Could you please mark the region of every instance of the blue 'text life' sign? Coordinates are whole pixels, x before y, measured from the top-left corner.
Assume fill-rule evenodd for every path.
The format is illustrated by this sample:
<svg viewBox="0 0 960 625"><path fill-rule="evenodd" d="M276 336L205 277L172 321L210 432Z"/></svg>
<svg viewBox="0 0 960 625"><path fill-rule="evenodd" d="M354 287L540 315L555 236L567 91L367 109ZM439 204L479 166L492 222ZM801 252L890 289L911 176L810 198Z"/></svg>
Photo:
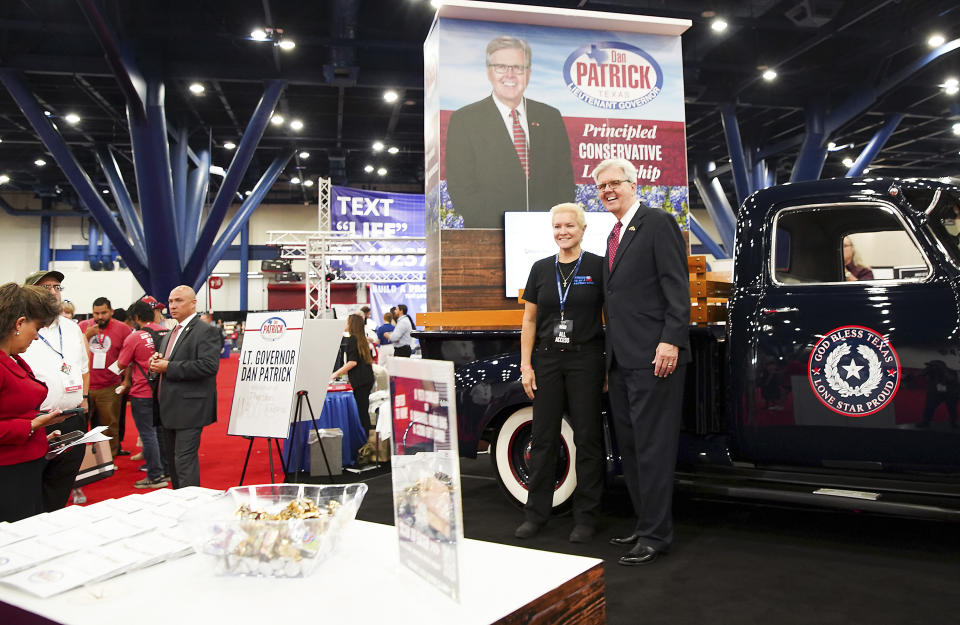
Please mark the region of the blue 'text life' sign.
<svg viewBox="0 0 960 625"><path fill-rule="evenodd" d="M335 231L370 239L400 237L425 237L424 195L420 194L408 194L373 191L334 186L331 189L330 209L331 213L331 228ZM425 257L416 255L356 255L333 261L345 271L416 271L425 269ZM419 241L410 243L407 248L411 251L424 251L425 243Z"/></svg>

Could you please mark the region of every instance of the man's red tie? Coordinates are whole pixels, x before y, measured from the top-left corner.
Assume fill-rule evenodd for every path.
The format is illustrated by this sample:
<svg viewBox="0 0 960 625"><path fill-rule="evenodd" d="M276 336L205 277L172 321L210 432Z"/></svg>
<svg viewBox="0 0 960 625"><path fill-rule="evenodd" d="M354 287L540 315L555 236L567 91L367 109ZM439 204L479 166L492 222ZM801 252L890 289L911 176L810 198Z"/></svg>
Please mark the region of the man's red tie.
<svg viewBox="0 0 960 625"><path fill-rule="evenodd" d="M169 360L170 355L176 339L181 328L181 324L177 324L171 332L171 334L166 347L164 355L164 359Z"/></svg>
<svg viewBox="0 0 960 625"><path fill-rule="evenodd" d="M608 242L608 249L609 269L612 271L613 264L620 240L620 234L622 227L622 223L618 220L613 229Z"/></svg>
<svg viewBox="0 0 960 625"><path fill-rule="evenodd" d="M514 146L524 171L526 177L529 178L529 169L527 143L524 131L519 119L518 110L514 109L510 111L513 120L512 129Z"/></svg>

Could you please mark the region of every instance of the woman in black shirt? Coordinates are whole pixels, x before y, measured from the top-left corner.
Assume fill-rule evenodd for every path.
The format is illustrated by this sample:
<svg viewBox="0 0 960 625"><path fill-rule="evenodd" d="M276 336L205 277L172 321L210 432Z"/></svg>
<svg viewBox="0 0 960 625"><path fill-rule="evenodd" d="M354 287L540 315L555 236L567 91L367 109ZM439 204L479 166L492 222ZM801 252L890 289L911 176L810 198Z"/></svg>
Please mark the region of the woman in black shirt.
<svg viewBox="0 0 960 625"><path fill-rule="evenodd" d="M586 227L584 211L575 203L555 205L551 211L554 238L559 248L558 254L537 261L532 267L523 295L525 306L521 338L521 373L524 390L533 401L533 419L531 471L524 521L514 532L519 539L536 535L547 521L551 512L562 417L566 411L574 431L577 483L573 501L574 528L570 535L570 542L587 542L593 537L602 491L600 409L600 396L604 377L602 257L581 250L581 242Z"/></svg>
<svg viewBox="0 0 960 625"><path fill-rule="evenodd" d="M331 375L331 380L340 377L343 373L347 373L357 406L361 423L369 435L372 429L369 413L369 398L375 379L371 364L373 360L369 345L365 336L364 319L356 314L350 314L347 319L346 330L348 334L341 342L345 364Z"/></svg>

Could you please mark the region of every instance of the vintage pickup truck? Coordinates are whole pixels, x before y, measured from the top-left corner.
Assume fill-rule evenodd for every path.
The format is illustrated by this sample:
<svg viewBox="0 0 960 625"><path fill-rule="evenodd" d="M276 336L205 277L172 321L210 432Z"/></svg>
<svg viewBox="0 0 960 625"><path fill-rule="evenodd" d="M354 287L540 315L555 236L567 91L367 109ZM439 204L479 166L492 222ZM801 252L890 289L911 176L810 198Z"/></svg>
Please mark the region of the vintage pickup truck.
<svg viewBox="0 0 960 625"><path fill-rule="evenodd" d="M693 363L688 370L676 485L697 495L840 508L952 520L960 519L960 431L956 413L960 390L960 188L918 179L862 178L791 184L755 192L739 209L732 279L724 322L690 326ZM487 444L503 490L518 503L526 499L532 410L519 382L519 330L455 331L419 331L424 357L455 361L460 454L471 458ZM556 508L567 504L575 484L572 432L565 422L554 502ZM616 480L620 470L617 446L608 416L602 408L608 480ZM859 253L849 264L844 261L844 241Z"/></svg>

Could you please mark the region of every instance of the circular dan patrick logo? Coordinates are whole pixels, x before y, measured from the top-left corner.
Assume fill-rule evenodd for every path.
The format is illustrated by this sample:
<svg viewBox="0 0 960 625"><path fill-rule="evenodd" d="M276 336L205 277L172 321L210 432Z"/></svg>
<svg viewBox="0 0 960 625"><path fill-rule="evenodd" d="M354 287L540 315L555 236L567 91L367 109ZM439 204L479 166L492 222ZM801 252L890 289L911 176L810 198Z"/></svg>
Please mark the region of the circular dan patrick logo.
<svg viewBox="0 0 960 625"><path fill-rule="evenodd" d="M645 105L659 95L663 87L663 74L659 65L649 54L637 47L621 42L614 41L588 44L574 51L566 60L563 70L563 76L568 89L581 101L600 109L631 109Z"/></svg>
<svg viewBox="0 0 960 625"><path fill-rule="evenodd" d="M873 414L885 407L896 395L900 381L900 363L894 348L883 336L871 329L859 326L843 326L828 332L813 348L808 364L808 375L811 388L826 407L842 415L857 417Z"/></svg>
<svg viewBox="0 0 960 625"><path fill-rule="evenodd" d="M283 319L279 317L271 317L264 321L260 328L260 334L263 340L270 341L274 341L280 339L284 334L286 327L286 325Z"/></svg>

